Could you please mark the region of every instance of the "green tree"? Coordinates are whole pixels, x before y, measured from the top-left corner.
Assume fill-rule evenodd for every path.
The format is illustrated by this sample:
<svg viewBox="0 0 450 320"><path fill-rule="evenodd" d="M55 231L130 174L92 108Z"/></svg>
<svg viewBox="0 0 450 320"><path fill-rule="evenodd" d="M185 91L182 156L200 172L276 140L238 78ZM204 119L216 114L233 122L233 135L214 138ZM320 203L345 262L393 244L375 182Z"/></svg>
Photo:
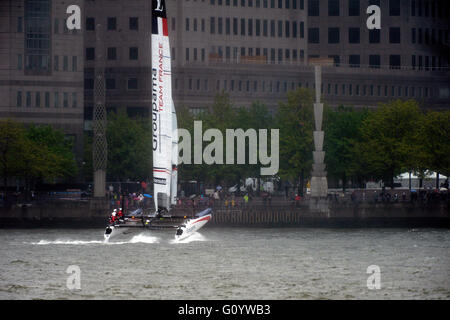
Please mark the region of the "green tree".
<svg viewBox="0 0 450 320"><path fill-rule="evenodd" d="M450 131L448 127L450 123L450 111L443 112L428 112L424 117L424 119L420 128L419 138L420 148L423 150L422 155L422 162L426 168L445 175L449 177L450 171Z"/></svg>
<svg viewBox="0 0 450 320"><path fill-rule="evenodd" d="M136 180L141 180L152 176L151 170L152 166L152 147L151 124L149 119L131 119L124 113L112 113L108 115L107 131L106 131L108 146L108 152L107 171L108 179L117 181Z"/></svg>
<svg viewBox="0 0 450 320"><path fill-rule="evenodd" d="M289 92L287 96L287 102L280 103L276 117L276 121L277 125L280 130L280 177L288 179L300 179L300 188L299 192L302 194L304 180L310 173L312 162L313 140L313 112L314 94L312 90L301 88L296 91Z"/></svg>
<svg viewBox="0 0 450 320"><path fill-rule="evenodd" d="M387 104L383 104L374 112L369 115L363 122L361 128L361 140L354 151L358 154L366 168L366 172L374 178L381 179L393 187L393 178L406 170L410 170L419 167L420 163L420 150L418 146L419 129L422 118L422 114L417 103L412 100L406 101L396 100Z"/></svg>
<svg viewBox="0 0 450 320"><path fill-rule="evenodd" d="M26 136L30 142L29 149L30 158L26 167L30 169L31 176L37 178L41 178L52 181L59 179L70 178L75 176L78 172L78 168L73 150L73 140L69 139L62 131L55 129L49 125L30 125L26 131Z"/></svg>
<svg viewBox="0 0 450 320"><path fill-rule="evenodd" d="M326 108L324 120L324 128L325 134L324 149L326 152L325 161L328 174L329 177L342 180L344 191L347 184L348 179L354 178L361 183L364 177L362 171L361 173L357 162L358 156L355 152L355 146L361 139L360 127L369 114L368 109L356 110L352 107L339 106L335 111L330 108Z"/></svg>
<svg viewBox="0 0 450 320"><path fill-rule="evenodd" d="M8 198L7 185L9 178L19 173L21 168L20 165L20 161L26 152L25 131L22 125L9 119L5 120L0 120L0 170L3 182L5 201Z"/></svg>

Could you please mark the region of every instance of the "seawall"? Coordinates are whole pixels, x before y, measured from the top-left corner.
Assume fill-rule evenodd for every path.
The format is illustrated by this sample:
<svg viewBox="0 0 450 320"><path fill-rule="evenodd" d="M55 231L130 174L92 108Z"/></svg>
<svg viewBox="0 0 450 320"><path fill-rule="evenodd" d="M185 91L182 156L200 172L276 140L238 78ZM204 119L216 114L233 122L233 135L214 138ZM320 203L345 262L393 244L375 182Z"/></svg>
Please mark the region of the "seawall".
<svg viewBox="0 0 450 320"><path fill-rule="evenodd" d="M303 202L298 206L290 205L244 205L232 207L218 206L213 206L213 218L207 226L212 227L230 226L235 227L328 227L332 228L355 227L367 227L450 228L450 208L449 203L442 202L427 204L406 202L396 203L337 203L311 200ZM110 210L106 201L100 200L83 200L85 201L53 202L42 203L37 205L17 206L8 209L0 207L0 228L56 227L79 228L96 228L105 226ZM200 208L190 208L185 207L174 210L179 215L189 215L202 209Z"/></svg>

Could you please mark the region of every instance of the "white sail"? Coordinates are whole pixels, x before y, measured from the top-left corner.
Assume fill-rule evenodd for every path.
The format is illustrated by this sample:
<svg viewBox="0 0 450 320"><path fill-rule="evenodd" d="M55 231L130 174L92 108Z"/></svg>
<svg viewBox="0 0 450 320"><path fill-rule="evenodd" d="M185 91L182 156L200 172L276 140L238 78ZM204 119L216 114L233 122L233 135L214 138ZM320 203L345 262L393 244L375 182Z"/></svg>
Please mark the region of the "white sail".
<svg viewBox="0 0 450 320"><path fill-rule="evenodd" d="M171 65L170 47L168 33L166 6L164 0L152 0L152 35L151 39L152 43L152 119L153 141L153 165L154 199L156 212L160 208L169 210L172 199L171 199L173 175L172 176L173 160L172 162L174 131L176 134L176 122L173 121L173 114L175 111L172 98ZM175 191L176 189L176 180L175 182Z"/></svg>
<svg viewBox="0 0 450 320"><path fill-rule="evenodd" d="M176 112L172 101L172 168L171 191L171 204L176 206L177 189L178 167L177 168L178 162L178 136L177 119Z"/></svg>

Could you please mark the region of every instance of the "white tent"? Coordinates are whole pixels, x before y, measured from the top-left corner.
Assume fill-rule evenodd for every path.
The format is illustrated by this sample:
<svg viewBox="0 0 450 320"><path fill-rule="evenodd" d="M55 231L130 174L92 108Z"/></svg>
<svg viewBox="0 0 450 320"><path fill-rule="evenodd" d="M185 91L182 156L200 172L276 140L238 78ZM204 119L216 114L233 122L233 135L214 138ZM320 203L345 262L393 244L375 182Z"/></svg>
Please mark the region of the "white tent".
<svg viewBox="0 0 450 320"><path fill-rule="evenodd" d="M422 181L422 187L425 188L435 188L436 184L437 173L435 172L427 171ZM395 180L394 178L394 182L398 183L402 183L401 184L403 188L408 188L409 186L409 172L407 172L400 174ZM420 184L420 177L418 176L412 172L411 175L411 187L414 188L419 188ZM441 174L439 174L439 184L444 183L447 178L447 177Z"/></svg>
<svg viewBox="0 0 450 320"><path fill-rule="evenodd" d="M437 173L435 172L426 171L424 179L436 179L437 177ZM401 180L405 179L409 179L409 172L404 172L406 173L403 173L398 176L397 175L397 179ZM413 173L415 172L411 172L411 179L419 179L421 178ZM439 178L440 180L443 179L443 180L447 179L447 177L441 174L439 174Z"/></svg>

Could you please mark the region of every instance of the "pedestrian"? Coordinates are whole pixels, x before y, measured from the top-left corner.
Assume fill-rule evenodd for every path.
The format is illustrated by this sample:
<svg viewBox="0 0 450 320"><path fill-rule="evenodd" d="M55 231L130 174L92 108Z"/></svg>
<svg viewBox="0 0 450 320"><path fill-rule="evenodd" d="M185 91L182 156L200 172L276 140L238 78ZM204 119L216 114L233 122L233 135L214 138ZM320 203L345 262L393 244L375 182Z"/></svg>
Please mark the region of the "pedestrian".
<svg viewBox="0 0 450 320"><path fill-rule="evenodd" d="M246 208L248 206L249 198L248 194L245 194L244 197L244 202Z"/></svg>
<svg viewBox="0 0 450 320"><path fill-rule="evenodd" d="M301 198L299 194L296 194L294 200L295 198L295 203L296 207L298 207L300 203Z"/></svg>

